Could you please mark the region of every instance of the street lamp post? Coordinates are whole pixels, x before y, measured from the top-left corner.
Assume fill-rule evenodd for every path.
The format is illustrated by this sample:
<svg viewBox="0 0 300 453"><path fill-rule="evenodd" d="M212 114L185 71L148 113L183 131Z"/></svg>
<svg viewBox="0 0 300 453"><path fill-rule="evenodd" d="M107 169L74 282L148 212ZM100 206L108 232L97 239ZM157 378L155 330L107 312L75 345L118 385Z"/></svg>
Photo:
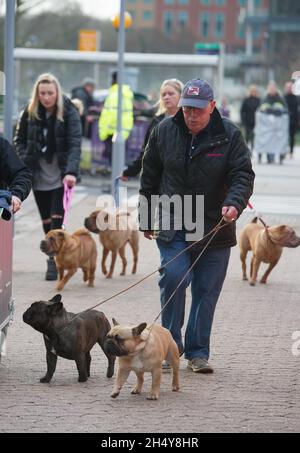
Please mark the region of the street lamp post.
<svg viewBox="0 0 300 453"><path fill-rule="evenodd" d="M117 130L113 139L112 158L112 194L115 195L115 182L122 172L125 165L125 141L122 132L122 112L123 90L122 92L124 77L124 63L125 41L125 30L126 26L125 21L125 0L120 0L120 15L115 17L113 20L114 27L118 29L118 101L117 124ZM117 206L119 200L116 200ZM129 21L127 26L130 26ZM116 195L118 199L118 194L116 194Z"/></svg>
<svg viewBox="0 0 300 453"><path fill-rule="evenodd" d="M14 81L14 59L13 55L14 51L15 35L15 0L6 0L6 14L5 37L5 63L4 65L5 81L4 116L4 135L6 139L10 142L12 141L13 129L12 121L13 113L13 103Z"/></svg>

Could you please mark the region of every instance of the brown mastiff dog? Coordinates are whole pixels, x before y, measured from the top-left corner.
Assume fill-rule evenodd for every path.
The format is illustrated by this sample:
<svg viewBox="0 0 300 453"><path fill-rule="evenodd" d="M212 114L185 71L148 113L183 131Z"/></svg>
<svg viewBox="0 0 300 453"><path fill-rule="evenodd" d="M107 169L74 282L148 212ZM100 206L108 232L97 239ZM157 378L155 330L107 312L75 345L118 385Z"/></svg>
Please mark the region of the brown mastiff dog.
<svg viewBox="0 0 300 453"><path fill-rule="evenodd" d="M240 252L240 258L242 263L243 279L247 281L246 266L246 258L249 251L253 251L250 273L250 285L255 286L257 278L259 267L261 263L267 263L270 265L260 281L261 283L265 284L269 275L278 262L281 256L284 247L295 248L300 245L300 239L292 228L286 225L267 227L257 224L257 217L251 223L245 226L241 232L239 240Z"/></svg>
<svg viewBox="0 0 300 453"><path fill-rule="evenodd" d="M127 243L129 243L132 249L134 262L132 270L132 274L135 274L137 270L138 255L139 249L139 237L138 228L130 213L124 210L112 210L112 211L101 209L93 212L86 218L84 224L87 229L92 232L99 235L100 242L103 246L102 269L103 274L109 279L112 278L116 260L118 254L120 255L122 262L122 269L121 276L125 276L126 272L127 262L125 255L125 248ZM110 251L112 255L111 264L109 272L107 273L106 260Z"/></svg>
<svg viewBox="0 0 300 453"><path fill-rule="evenodd" d="M93 287L94 283L97 259L97 251L96 244L88 231L84 228L76 230L72 235L62 230L51 230L46 236L45 240L42 241L40 247L43 252L49 256L54 256L58 272L58 281L56 289L58 290L62 290L71 277L72 277L80 267L83 271L84 277L84 282L88 282L88 286ZM66 270L68 272L64 275Z"/></svg>

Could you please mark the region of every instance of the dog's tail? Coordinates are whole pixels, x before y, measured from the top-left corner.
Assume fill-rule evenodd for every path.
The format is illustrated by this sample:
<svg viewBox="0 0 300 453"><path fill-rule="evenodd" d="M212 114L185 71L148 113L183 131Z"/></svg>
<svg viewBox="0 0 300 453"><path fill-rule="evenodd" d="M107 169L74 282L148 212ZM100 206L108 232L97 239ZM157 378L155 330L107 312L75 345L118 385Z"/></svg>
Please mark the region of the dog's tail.
<svg viewBox="0 0 300 453"><path fill-rule="evenodd" d="M254 218L253 219L251 222L252 223L257 223L258 221L258 217L257 216Z"/></svg>
<svg viewBox="0 0 300 453"><path fill-rule="evenodd" d="M77 229L73 234L75 236L80 236L84 235L91 236L89 231L88 230L84 228L79 228L81 229Z"/></svg>

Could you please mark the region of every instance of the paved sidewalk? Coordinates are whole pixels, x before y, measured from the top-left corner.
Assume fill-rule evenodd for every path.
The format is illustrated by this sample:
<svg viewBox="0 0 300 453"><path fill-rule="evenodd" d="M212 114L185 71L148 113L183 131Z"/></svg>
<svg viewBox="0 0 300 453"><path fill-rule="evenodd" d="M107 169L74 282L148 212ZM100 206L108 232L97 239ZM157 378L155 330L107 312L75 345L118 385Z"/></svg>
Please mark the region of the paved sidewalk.
<svg viewBox="0 0 300 453"><path fill-rule="evenodd" d="M8 337L8 354L0 366L0 387L1 403L0 432L96 432L100 433L139 432L151 433L160 432L296 432L300 430L299 412L300 408L300 358L292 355L292 333L300 330L300 315L299 304L300 284L299 271L300 249L286 249L279 264L272 272L268 286L258 285L254 288L242 281L238 248L233 249L228 275L216 312L212 341L212 364L216 370L214 375L196 375L186 369L186 362L182 357L180 370L181 390L178 394L171 391L171 374L163 373L160 399L156 402L146 401L146 394L150 387L150 375L146 379L142 396L133 396L129 393L134 382L133 374L116 401L110 398L113 382L105 377L106 362L98 345L92 350L91 377L87 383L78 384L75 363L59 358L56 372L50 385L40 384L39 380L46 368L43 336L22 322L22 314L33 301L50 298L55 294L54 283L43 281L46 259L39 250L39 243L42 238L41 225L22 224L20 218L15 243L14 266L14 296L16 300L16 315ZM105 281L98 268L95 288L85 288L80 272L70 281L63 293L63 299L67 309L77 313L138 280L158 266L158 254L155 243L141 238L141 251L137 276L120 277L117 271L113 280ZM119 322L139 323L145 321L151 323L159 311L159 296L156 276L141 286L101 307L110 320L113 315ZM82 225L83 218L95 208L96 191L92 189L89 196L87 192L71 210L69 231ZM258 194L269 191L263 189L271 181L274 170L264 166L256 170L261 174L258 183ZM300 232L300 217L293 212L289 216L289 222ZM282 213L274 212L267 217L269 223L284 221ZM287 164L283 171L289 177L295 173L295 164ZM35 221L38 217L35 209L28 205L26 215ZM254 216L246 212L239 221L239 228ZM296 167L300 170L298 160ZM300 184L295 180L292 184Z"/></svg>

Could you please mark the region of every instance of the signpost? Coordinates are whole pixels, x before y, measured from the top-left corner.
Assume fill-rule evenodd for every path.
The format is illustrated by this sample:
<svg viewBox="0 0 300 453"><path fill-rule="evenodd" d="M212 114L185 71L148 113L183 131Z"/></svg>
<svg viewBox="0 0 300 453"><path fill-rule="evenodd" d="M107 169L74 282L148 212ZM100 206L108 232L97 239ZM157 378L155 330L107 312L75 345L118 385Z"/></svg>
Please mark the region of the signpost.
<svg viewBox="0 0 300 453"><path fill-rule="evenodd" d="M219 43L201 43L197 42L196 44L195 42L194 49L196 54L205 55L219 55L221 51L221 44Z"/></svg>
<svg viewBox="0 0 300 453"><path fill-rule="evenodd" d="M85 52L95 52L99 51L100 47L100 32L96 30L85 30L83 29L79 31L79 42L78 47L80 51Z"/></svg>

